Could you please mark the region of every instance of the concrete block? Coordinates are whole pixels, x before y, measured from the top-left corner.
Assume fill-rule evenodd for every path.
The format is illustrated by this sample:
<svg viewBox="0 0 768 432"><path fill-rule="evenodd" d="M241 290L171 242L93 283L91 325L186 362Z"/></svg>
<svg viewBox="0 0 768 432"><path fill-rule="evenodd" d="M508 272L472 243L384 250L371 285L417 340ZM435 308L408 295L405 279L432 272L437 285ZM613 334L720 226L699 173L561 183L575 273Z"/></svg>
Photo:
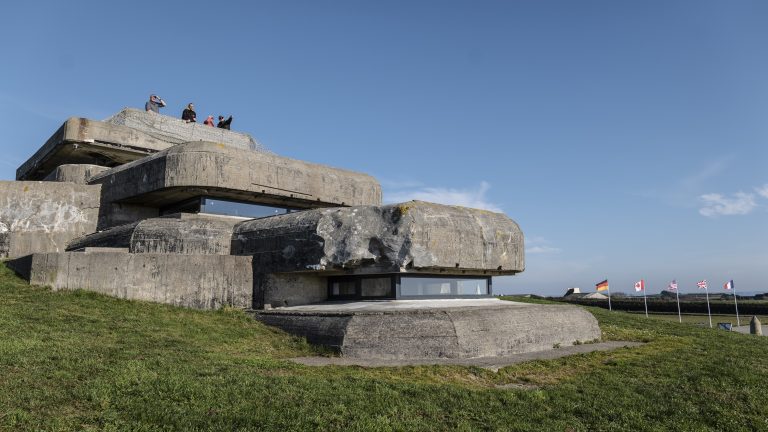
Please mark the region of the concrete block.
<svg viewBox="0 0 768 432"><path fill-rule="evenodd" d="M86 164L67 164L56 167L43 181L68 182L85 185L88 184L88 180L94 175L109 169L108 167Z"/></svg>
<svg viewBox="0 0 768 432"><path fill-rule="evenodd" d="M601 333L596 319L583 308L563 305L539 305L505 302L494 299L482 300L452 300L442 307L423 300L407 303L402 309L394 306L398 301L378 303L383 306L364 307L356 311L354 305L346 304L335 311L333 303L296 308L284 308L254 312L254 316L261 321L296 335L306 337L309 342L328 346L337 350L345 357L380 359L476 358L504 356L521 353L549 350L556 346L565 346L600 339Z"/></svg>
<svg viewBox="0 0 768 432"><path fill-rule="evenodd" d="M330 272L339 271L365 273L410 272L467 275L503 275L514 274L524 270L524 252L523 235L518 225L503 214L480 210L415 201L406 203L381 206L362 206L347 208L318 209L248 221L236 225L233 238L232 253L239 255L252 255L258 268L265 272L323 271Z"/></svg>
<svg viewBox="0 0 768 432"><path fill-rule="evenodd" d="M124 248L132 253L212 254L229 255L233 228L242 219L220 216L189 214L176 214L164 217L145 219L139 222L123 225L76 239L69 243L67 251L74 251L91 248L107 247L112 248Z"/></svg>
<svg viewBox="0 0 768 432"><path fill-rule="evenodd" d="M47 182L1 181L0 186L0 252L0 257L11 258L27 255L35 252L64 251L68 242L86 233L95 231L99 209L100 185L79 185L71 183Z"/></svg>
<svg viewBox="0 0 768 432"><path fill-rule="evenodd" d="M160 207L202 195L270 205L279 205L307 208L347 205L362 205L379 204L381 199L381 188L377 181L368 175L281 157L266 153L243 150L212 142L189 142L104 172L93 177L90 183L103 185L103 202L108 203L115 202L140 204L146 206Z"/></svg>
<svg viewBox="0 0 768 432"><path fill-rule="evenodd" d="M125 126L163 141L174 144L179 144L194 141L210 141L245 150L268 152L266 148L248 134L235 131L212 127L199 123L188 123L180 119L180 112L178 118L171 115L165 115L129 108L125 108L104 122L114 125Z"/></svg>
<svg viewBox="0 0 768 432"><path fill-rule="evenodd" d="M57 290L83 289L125 299L141 300L199 309L215 309L225 306L248 308L252 306L253 277L250 257L242 257L222 255L136 254L113 252L65 252L33 254L27 268L31 284L49 286Z"/></svg>

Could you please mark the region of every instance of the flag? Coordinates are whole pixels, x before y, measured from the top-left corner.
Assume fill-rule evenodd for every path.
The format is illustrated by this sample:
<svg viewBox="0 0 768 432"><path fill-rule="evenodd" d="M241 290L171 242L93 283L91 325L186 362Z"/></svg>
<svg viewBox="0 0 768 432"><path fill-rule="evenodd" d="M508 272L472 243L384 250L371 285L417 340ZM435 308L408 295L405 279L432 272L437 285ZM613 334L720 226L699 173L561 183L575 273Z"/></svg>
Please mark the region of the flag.
<svg viewBox="0 0 768 432"><path fill-rule="evenodd" d="M608 279L605 280L597 284L596 285L596 291L604 291L609 289Z"/></svg>
<svg viewBox="0 0 768 432"><path fill-rule="evenodd" d="M702 280L697 283L698 287L698 288L703 289L707 289L707 282L706 280Z"/></svg>
<svg viewBox="0 0 768 432"><path fill-rule="evenodd" d="M644 280L643 281L642 279L635 283L634 287L636 292L642 291L645 289Z"/></svg>
<svg viewBox="0 0 768 432"><path fill-rule="evenodd" d="M734 286L733 280L731 280L725 284L724 287L725 290L732 290Z"/></svg>
<svg viewBox="0 0 768 432"><path fill-rule="evenodd" d="M673 291L677 290L678 286L676 280L674 280L670 282L668 288L669 290Z"/></svg>

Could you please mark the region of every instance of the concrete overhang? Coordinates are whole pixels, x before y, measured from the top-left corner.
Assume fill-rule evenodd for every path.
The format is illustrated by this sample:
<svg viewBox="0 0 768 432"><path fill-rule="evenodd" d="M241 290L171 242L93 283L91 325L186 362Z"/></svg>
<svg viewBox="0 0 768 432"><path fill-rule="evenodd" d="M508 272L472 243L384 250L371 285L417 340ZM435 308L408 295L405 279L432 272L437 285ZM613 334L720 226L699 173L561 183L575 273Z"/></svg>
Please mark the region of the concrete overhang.
<svg viewBox="0 0 768 432"><path fill-rule="evenodd" d="M182 144L98 174L91 178L90 184L102 184L102 202L129 203L152 207L162 207L201 195L238 200L255 203L309 208L335 206L376 205L381 202L381 187L373 177L359 173L277 156L270 153L239 149L219 143L199 141Z"/></svg>
<svg viewBox="0 0 768 432"><path fill-rule="evenodd" d="M16 170L16 180L42 180L61 164L89 164L113 167L139 159L155 152L169 148L172 144L131 128L82 118L72 117L66 121L46 142L40 149Z"/></svg>
<svg viewBox="0 0 768 432"><path fill-rule="evenodd" d="M347 208L318 209L242 222L235 226L231 253L237 255L253 255L254 267L265 273L298 272L320 272L328 274L417 273L456 275L511 275L524 270L524 238L519 226L504 214L464 207L443 205L418 201L411 201L406 203L380 206L363 206Z"/></svg>

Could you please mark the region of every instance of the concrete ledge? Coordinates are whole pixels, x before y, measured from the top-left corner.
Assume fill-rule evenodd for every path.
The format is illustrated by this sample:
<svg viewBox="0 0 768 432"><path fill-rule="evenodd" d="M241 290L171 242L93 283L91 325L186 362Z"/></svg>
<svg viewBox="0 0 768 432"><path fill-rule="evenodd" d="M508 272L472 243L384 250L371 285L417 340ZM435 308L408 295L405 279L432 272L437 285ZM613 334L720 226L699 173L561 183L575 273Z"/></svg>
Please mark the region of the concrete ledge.
<svg viewBox="0 0 768 432"><path fill-rule="evenodd" d="M178 145L140 160L111 169L93 177L90 184L103 184L103 202L139 203L144 206L157 207L203 195L267 204L309 208L346 205L380 204L381 190L379 183L371 176L354 172L282 157L266 153L234 148L220 143L199 141Z"/></svg>
<svg viewBox="0 0 768 432"><path fill-rule="evenodd" d="M251 308L253 283L250 257L218 255L138 254L115 252L64 252L36 254L9 265L22 275L26 275L31 284L49 286L56 290L68 290L81 289L126 299L141 300L199 309L216 309L224 306Z"/></svg>
<svg viewBox="0 0 768 432"><path fill-rule="evenodd" d="M416 272L463 275L510 275L524 270L524 241L522 232L517 224L504 214L482 210L417 201L380 206L362 206L347 208L317 209L242 222L236 226L233 237L232 254L253 255L258 268L266 272L329 271L364 272Z"/></svg>
<svg viewBox="0 0 768 432"><path fill-rule="evenodd" d="M91 177L95 175L109 169L108 167L88 164L65 164L57 167L43 180L45 181L64 182L68 182L85 185Z"/></svg>
<svg viewBox="0 0 768 432"><path fill-rule="evenodd" d="M73 117L66 121L46 142L41 148L16 170L16 180L39 180L44 178L58 166L64 164L92 164L104 166L115 166L135 160L155 152L168 148L173 144L125 126L115 125L83 118Z"/></svg>
<svg viewBox="0 0 768 432"><path fill-rule="evenodd" d="M91 248L125 248L128 253L165 253L198 255L203 254L229 255L233 228L241 219L229 217L191 214L177 214L164 217L146 219L132 224L123 225L75 239L67 247L68 252Z"/></svg>
<svg viewBox="0 0 768 432"><path fill-rule="evenodd" d="M529 352L549 350L557 346L567 346L600 338L601 333L596 319L583 308L564 305L538 305L508 302L495 299L476 300L429 300L370 302L354 302L341 305L331 303L309 306L283 308L269 311L253 311L255 318L269 325L275 326L295 335L306 337L309 342L337 349L343 357L399 360L404 359L466 358L497 357ZM367 304L374 306L358 308L357 304Z"/></svg>

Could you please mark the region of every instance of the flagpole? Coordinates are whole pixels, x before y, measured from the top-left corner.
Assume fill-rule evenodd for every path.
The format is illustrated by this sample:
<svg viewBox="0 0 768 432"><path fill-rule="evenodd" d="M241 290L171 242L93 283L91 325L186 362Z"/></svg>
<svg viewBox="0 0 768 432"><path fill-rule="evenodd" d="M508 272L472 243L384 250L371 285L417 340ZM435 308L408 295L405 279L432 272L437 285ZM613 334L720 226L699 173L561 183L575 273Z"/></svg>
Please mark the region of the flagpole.
<svg viewBox="0 0 768 432"><path fill-rule="evenodd" d="M610 290L610 284L608 284L608 295L609 311L612 311L611 299Z"/></svg>
<svg viewBox="0 0 768 432"><path fill-rule="evenodd" d="M711 312L709 300L708 295L708 288L705 284L705 290L707 305L708 310L709 324L710 328L712 328Z"/></svg>
<svg viewBox="0 0 768 432"><path fill-rule="evenodd" d="M735 284L732 284L732 286L734 298L736 312L737 322L737 326L741 327L740 326L740 322L738 308L736 291L735 286Z"/></svg>
<svg viewBox="0 0 768 432"><path fill-rule="evenodd" d="M679 288L674 290L676 291L676 294L677 300L677 304L679 319L679 323L682 323L680 306L679 299Z"/></svg>
<svg viewBox="0 0 768 432"><path fill-rule="evenodd" d="M648 318L648 314L647 299L646 289L644 281L644 279L641 279L641 283L643 291L644 297L645 312L646 318Z"/></svg>

